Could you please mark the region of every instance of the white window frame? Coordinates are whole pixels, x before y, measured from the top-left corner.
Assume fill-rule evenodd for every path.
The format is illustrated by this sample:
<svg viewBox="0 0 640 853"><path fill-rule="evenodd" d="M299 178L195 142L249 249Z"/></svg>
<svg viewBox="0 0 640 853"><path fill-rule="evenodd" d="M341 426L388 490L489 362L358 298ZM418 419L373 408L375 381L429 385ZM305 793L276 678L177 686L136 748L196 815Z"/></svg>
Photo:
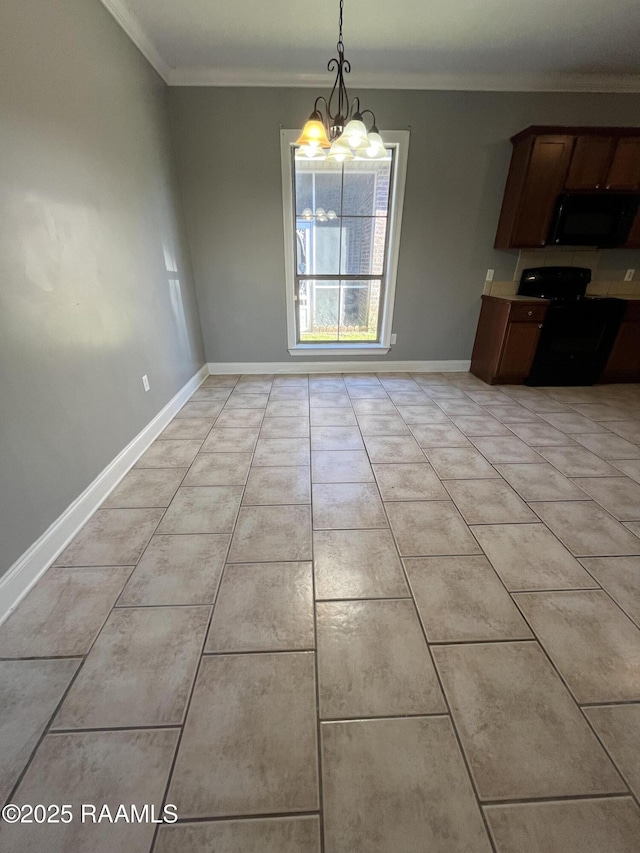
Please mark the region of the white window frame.
<svg viewBox="0 0 640 853"><path fill-rule="evenodd" d="M388 232L388 260L384 282L380 341L375 343L336 343L322 344L297 342L296 330L295 277L296 250L295 241L295 200L293 196L293 169L291 152L300 131L282 129L280 133L284 231L287 339L289 353L293 356L377 355L386 354L390 351L401 230L405 191L410 131L383 131L385 146L394 148L394 165L389 203L390 226Z"/></svg>

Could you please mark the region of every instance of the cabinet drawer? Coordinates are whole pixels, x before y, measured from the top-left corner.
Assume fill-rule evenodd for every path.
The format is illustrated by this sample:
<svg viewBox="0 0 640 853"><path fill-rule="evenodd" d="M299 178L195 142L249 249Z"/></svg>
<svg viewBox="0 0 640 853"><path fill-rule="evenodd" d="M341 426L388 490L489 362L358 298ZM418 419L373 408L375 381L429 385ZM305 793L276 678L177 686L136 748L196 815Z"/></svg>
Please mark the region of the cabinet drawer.
<svg viewBox="0 0 640 853"><path fill-rule="evenodd" d="M542 322L546 313L547 305L545 304L521 303L523 304L512 303L509 318L510 322Z"/></svg>

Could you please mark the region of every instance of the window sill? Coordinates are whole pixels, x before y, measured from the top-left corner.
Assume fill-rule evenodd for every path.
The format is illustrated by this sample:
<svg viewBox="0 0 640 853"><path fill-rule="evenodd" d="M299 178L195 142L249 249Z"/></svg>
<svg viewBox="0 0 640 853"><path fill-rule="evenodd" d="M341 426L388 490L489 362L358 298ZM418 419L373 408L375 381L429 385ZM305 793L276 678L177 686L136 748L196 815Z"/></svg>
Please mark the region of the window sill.
<svg viewBox="0 0 640 853"><path fill-rule="evenodd" d="M294 347L289 348L288 351L291 356L341 356L356 355L360 356L369 355L371 356L388 354L390 347L382 344L336 344L326 345L304 344L299 344Z"/></svg>

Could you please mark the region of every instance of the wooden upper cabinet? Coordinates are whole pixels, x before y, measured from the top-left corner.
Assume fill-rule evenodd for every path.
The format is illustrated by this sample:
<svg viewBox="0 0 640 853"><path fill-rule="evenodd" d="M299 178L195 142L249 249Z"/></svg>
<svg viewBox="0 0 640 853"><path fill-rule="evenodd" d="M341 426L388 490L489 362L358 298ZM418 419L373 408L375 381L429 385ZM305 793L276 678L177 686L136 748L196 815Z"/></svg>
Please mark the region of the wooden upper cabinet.
<svg viewBox="0 0 640 853"><path fill-rule="evenodd" d="M640 193L640 128L602 127L558 127L532 126L511 138L513 150L494 246L499 249L545 247L558 196L564 192L601 192L616 191ZM637 248L640 240L640 218L634 225L626 248Z"/></svg>
<svg viewBox="0 0 640 853"><path fill-rule="evenodd" d="M640 189L640 136L635 137L623 137L618 140L610 167L608 171L606 182L606 189L615 190L625 190L636 191Z"/></svg>
<svg viewBox="0 0 640 853"><path fill-rule="evenodd" d="M574 137L566 135L540 135L532 141L525 171L517 191L517 210L509 233L505 235L508 245L495 243L497 248L516 247L538 248L545 245L556 198L563 187L570 160Z"/></svg>
<svg viewBox="0 0 640 853"><path fill-rule="evenodd" d="M566 190L599 190L606 185L615 145L614 137L582 135L577 137L573 151L567 176L564 186Z"/></svg>

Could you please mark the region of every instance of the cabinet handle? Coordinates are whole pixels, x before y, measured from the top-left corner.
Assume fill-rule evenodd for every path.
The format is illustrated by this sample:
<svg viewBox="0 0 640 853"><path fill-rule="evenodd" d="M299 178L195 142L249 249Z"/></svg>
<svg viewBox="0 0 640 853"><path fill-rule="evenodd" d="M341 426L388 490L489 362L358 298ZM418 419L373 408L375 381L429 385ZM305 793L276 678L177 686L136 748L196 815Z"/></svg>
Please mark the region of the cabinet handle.
<svg viewBox="0 0 640 853"><path fill-rule="evenodd" d="M596 189L600 189L601 186L600 183L597 183L595 186Z"/></svg>
<svg viewBox="0 0 640 853"><path fill-rule="evenodd" d="M611 188L611 187L608 183L605 188L607 189L607 190Z"/></svg>
<svg viewBox="0 0 640 853"><path fill-rule="evenodd" d="M532 316L533 313L531 309L529 312L528 310L528 316Z"/></svg>
<svg viewBox="0 0 640 853"><path fill-rule="evenodd" d="M543 324L539 324L538 327L540 329L544 328L543 327Z"/></svg>

